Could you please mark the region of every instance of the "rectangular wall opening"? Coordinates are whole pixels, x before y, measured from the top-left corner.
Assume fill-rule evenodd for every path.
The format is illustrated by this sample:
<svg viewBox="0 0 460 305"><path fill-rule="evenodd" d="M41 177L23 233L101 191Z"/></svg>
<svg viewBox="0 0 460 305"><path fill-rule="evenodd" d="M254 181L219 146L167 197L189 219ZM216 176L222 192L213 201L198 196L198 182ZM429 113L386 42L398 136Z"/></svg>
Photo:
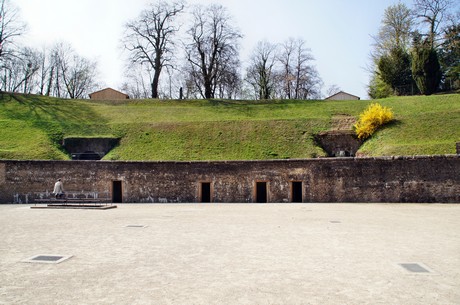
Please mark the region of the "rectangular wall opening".
<svg viewBox="0 0 460 305"><path fill-rule="evenodd" d="M291 184L291 202L295 203L299 203L303 202L302 181L292 181Z"/></svg>
<svg viewBox="0 0 460 305"><path fill-rule="evenodd" d="M121 203L123 202L122 189L122 181L113 181L112 184L112 202L115 203Z"/></svg>
<svg viewBox="0 0 460 305"><path fill-rule="evenodd" d="M209 182L201 182L200 185L199 196L200 202L205 203L210 203L211 201L211 183Z"/></svg>
<svg viewBox="0 0 460 305"><path fill-rule="evenodd" d="M256 182L255 191L255 202L258 203L267 203L268 201L268 197L267 190L268 192L267 186L267 182Z"/></svg>

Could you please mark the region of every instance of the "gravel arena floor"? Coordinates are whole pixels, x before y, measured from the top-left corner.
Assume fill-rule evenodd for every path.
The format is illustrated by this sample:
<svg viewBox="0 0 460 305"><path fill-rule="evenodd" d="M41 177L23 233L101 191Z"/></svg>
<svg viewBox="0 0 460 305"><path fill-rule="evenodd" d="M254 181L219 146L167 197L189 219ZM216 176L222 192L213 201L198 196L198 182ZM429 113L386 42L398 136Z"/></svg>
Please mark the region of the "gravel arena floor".
<svg viewBox="0 0 460 305"><path fill-rule="evenodd" d="M460 204L187 204L119 204L118 208L109 210L59 209L31 209L29 205L0 205L0 304L277 304L402 304L406 305L417 304L460 304ZM62 256L63 262L55 263Z"/></svg>

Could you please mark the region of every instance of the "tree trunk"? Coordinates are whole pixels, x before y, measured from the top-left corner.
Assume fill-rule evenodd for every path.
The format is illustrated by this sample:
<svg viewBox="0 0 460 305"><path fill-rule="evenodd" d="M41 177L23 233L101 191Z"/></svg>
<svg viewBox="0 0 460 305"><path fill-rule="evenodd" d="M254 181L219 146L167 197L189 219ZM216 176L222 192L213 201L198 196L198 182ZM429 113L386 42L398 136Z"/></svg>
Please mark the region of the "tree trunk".
<svg viewBox="0 0 460 305"><path fill-rule="evenodd" d="M214 97L212 93L212 85L210 81L205 80L204 87L205 85L205 99L210 99Z"/></svg>
<svg viewBox="0 0 460 305"><path fill-rule="evenodd" d="M151 89L152 93L151 97L154 99L157 99L158 97L158 77L157 79L154 75L154 79L151 84Z"/></svg>
<svg viewBox="0 0 460 305"><path fill-rule="evenodd" d="M162 68L161 61L161 57L162 55L160 51L157 51L155 58L155 66L153 67L154 71L154 74L153 79L151 84L152 94L152 98L157 99L159 96L158 88L159 84L159 80Z"/></svg>

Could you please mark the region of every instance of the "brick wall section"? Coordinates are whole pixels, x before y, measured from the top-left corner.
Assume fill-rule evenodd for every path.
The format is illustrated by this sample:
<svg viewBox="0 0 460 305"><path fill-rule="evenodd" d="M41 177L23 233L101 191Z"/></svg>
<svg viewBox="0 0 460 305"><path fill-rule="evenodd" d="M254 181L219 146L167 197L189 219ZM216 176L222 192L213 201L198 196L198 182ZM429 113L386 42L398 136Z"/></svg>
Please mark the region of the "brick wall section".
<svg viewBox="0 0 460 305"><path fill-rule="evenodd" d="M375 158L336 158L293 160L206 162L119 162L97 161L0 161L0 203L34 203L34 192L52 191L55 180L59 177L63 178L65 189L69 191L81 191L112 192L112 181L122 181L123 202L199 202L199 182L210 182L212 190L212 202L255 202L255 181L267 181L268 195L268 202L291 202L291 181L302 181L302 202L427 202L460 203L460 156L455 155L444 156L393 157Z"/></svg>

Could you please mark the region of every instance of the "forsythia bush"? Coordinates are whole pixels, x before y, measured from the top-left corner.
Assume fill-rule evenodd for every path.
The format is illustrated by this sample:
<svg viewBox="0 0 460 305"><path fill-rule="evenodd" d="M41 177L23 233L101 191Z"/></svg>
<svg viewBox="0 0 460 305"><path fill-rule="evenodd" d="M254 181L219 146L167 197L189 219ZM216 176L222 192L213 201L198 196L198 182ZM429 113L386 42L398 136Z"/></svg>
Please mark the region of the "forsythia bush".
<svg viewBox="0 0 460 305"><path fill-rule="evenodd" d="M373 103L362 113L360 115L359 121L354 125L356 133L359 139L365 139L369 137L381 126L389 122L393 119L393 114L390 108L384 107L377 103Z"/></svg>

